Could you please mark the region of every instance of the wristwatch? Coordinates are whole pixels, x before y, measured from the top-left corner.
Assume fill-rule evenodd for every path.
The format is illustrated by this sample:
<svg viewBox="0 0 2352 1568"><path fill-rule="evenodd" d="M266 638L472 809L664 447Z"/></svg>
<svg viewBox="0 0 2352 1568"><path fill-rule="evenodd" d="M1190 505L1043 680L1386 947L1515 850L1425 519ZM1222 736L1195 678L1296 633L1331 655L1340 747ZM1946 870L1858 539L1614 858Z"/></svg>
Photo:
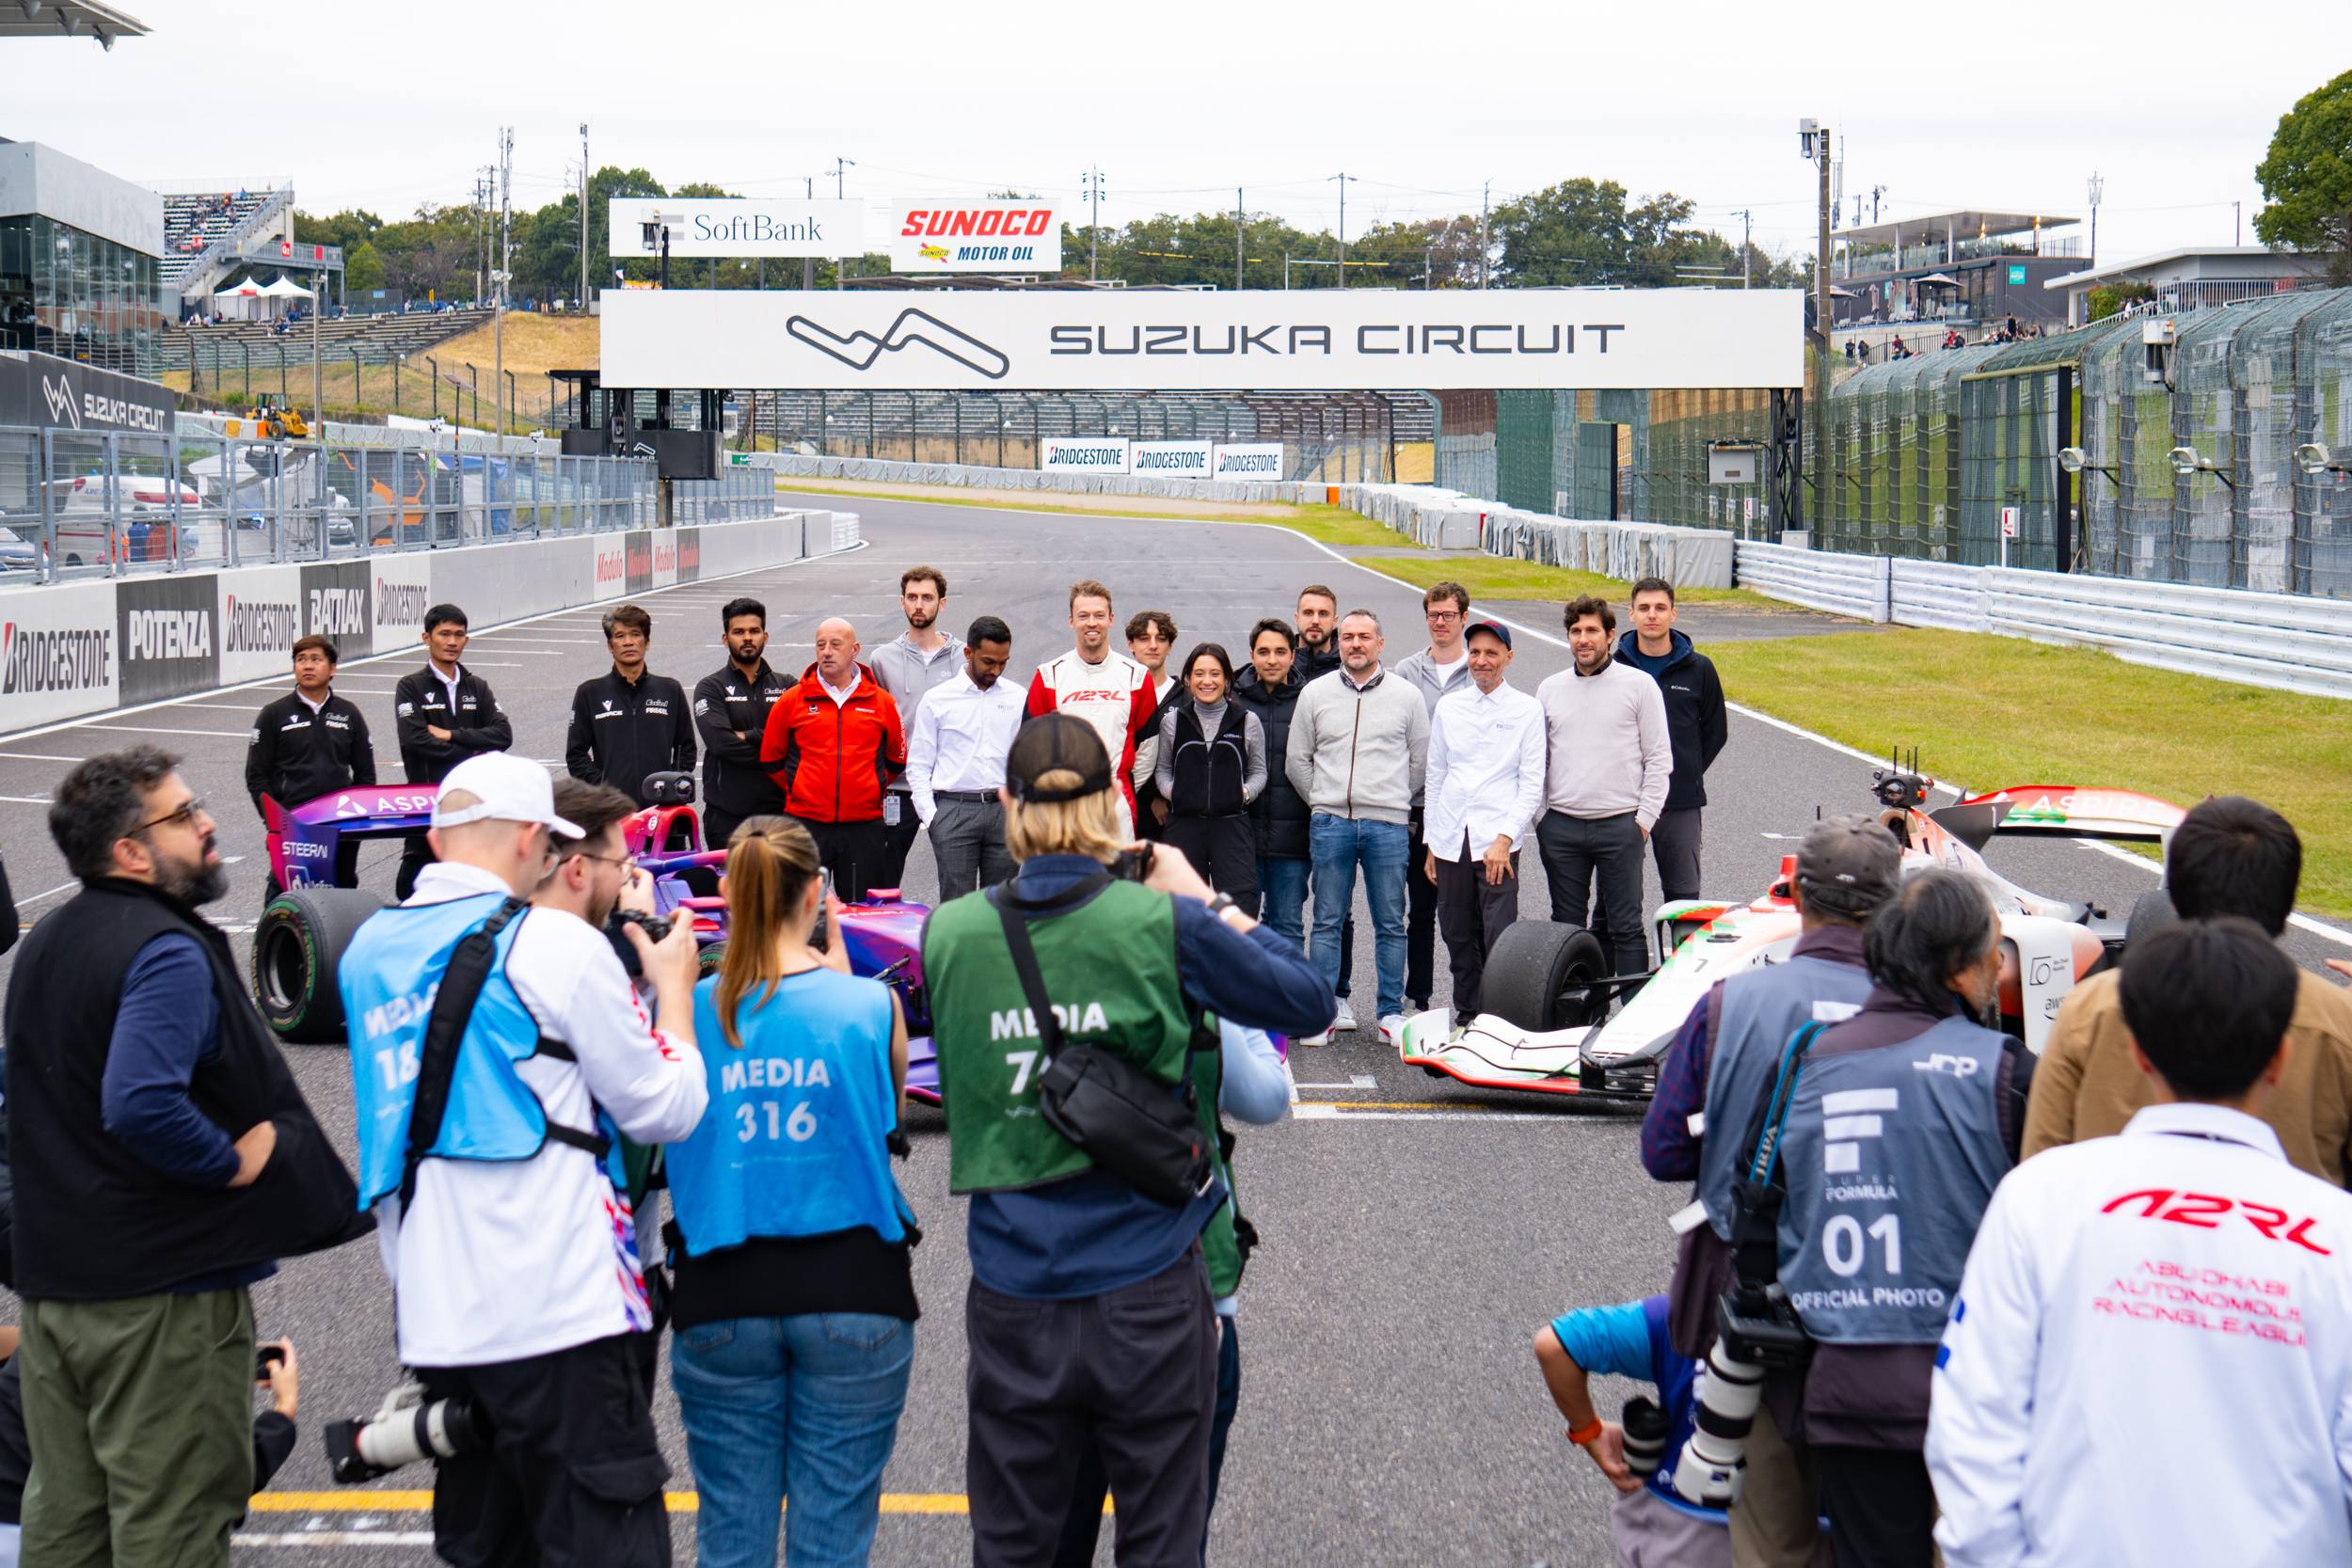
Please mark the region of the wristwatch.
<svg viewBox="0 0 2352 1568"><path fill-rule="evenodd" d="M1227 910L1239 908L1237 901L1228 893L1218 892L1208 901L1206 908L1214 918L1221 919L1222 915Z"/></svg>

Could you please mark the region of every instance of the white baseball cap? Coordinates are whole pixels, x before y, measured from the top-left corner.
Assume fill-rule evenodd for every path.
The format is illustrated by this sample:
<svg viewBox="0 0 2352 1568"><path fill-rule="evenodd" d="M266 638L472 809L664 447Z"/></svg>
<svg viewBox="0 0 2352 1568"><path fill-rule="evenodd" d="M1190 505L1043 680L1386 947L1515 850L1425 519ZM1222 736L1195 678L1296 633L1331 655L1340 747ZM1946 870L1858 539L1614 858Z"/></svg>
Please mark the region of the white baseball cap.
<svg viewBox="0 0 2352 1568"><path fill-rule="evenodd" d="M576 839L585 837L584 830L554 814L551 776L543 766L502 752L485 752L463 761L440 781L441 800L459 790L477 797L477 804L453 811L437 807L431 818L433 827L449 827L488 819L542 824L560 834Z"/></svg>

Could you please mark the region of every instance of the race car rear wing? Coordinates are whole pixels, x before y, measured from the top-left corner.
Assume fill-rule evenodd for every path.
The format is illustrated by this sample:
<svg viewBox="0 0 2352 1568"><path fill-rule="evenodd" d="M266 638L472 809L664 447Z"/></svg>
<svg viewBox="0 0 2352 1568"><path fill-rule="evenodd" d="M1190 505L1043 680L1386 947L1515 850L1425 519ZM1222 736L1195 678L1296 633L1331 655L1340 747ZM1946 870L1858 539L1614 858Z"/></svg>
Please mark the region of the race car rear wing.
<svg viewBox="0 0 2352 1568"><path fill-rule="evenodd" d="M2014 786L1966 798L1954 805L1929 813L1931 819L1979 851L1994 834L2077 837L2131 842L2164 843L2186 814L2182 808L2137 791L2040 784Z"/></svg>

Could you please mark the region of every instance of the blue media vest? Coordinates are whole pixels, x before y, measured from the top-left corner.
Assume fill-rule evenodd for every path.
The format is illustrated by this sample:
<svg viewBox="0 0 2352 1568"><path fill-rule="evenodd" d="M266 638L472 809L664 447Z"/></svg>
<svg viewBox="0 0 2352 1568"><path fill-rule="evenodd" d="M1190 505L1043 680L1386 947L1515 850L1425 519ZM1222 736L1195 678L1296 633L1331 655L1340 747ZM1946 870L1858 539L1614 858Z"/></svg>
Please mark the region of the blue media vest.
<svg viewBox="0 0 2352 1568"><path fill-rule="evenodd" d="M898 1123L890 1056L894 1012L886 986L820 967L784 977L774 995L750 994L738 1009L740 1049L728 1045L717 1014L717 976L702 980L695 992L695 1027L707 1074L709 1107L691 1136L665 1150L671 1200L688 1255L697 1257L755 1238L810 1238L868 1225L888 1243L902 1241L914 1217L890 1168L885 1139Z"/></svg>
<svg viewBox="0 0 2352 1568"><path fill-rule="evenodd" d="M1810 1054L1804 1063L1780 1147L1788 1191L1779 1224L1779 1277L1813 1339L1836 1344L1931 1344L1941 1338L1982 1212L2011 1162L2002 1141L1996 1100L2005 1037L1955 1016L1899 1045L1831 1055Z"/></svg>
<svg viewBox="0 0 2352 1568"><path fill-rule="evenodd" d="M1697 1194L1719 1238L1730 1242L1736 1211L1733 1185L1753 1153L1751 1125L1771 1095L1784 1050L1796 1031L1811 1022L1834 1022L1854 1015L1867 997L1872 984L1865 969L1807 954L1770 967L1738 973L1723 982L1721 1018L1715 1021L1716 1044L1709 1061Z"/></svg>
<svg viewBox="0 0 2352 1568"><path fill-rule="evenodd" d="M359 1148L358 1197L363 1210L401 1186L423 1037L439 981L459 941L496 912L504 895L486 894L441 902L383 909L362 925L340 962L339 979L348 1027ZM485 983L457 1052L447 1111L430 1157L479 1161L514 1161L533 1158L547 1143L548 1120L535 1094L514 1069L540 1050L540 1030L503 971L529 911L511 920L496 940L497 961ZM615 1131L599 1113L599 1131L611 1138ZM617 1150L606 1166L612 1176Z"/></svg>

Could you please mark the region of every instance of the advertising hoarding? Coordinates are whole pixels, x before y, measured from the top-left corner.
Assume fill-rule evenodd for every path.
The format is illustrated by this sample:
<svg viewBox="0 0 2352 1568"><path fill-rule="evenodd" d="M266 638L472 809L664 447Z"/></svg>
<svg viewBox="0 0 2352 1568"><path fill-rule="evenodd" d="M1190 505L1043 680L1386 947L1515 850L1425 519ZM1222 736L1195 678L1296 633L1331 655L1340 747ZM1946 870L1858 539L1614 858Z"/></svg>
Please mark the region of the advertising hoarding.
<svg viewBox="0 0 2352 1568"><path fill-rule="evenodd" d="M215 577L208 575L123 578L115 586L118 646L120 651L119 696L123 704L132 705L219 685L218 645L215 631L218 607Z"/></svg>
<svg viewBox="0 0 2352 1568"><path fill-rule="evenodd" d="M1040 468L1052 471L1126 475L1130 470L1130 442L1118 438L1081 437L1075 438L1049 437L1039 443Z"/></svg>
<svg viewBox="0 0 2352 1568"><path fill-rule="evenodd" d="M644 245L644 225L666 215L670 230L669 252L673 258L841 257L866 254L865 204L851 201L753 198L613 198L609 200L609 253L615 259L659 256L659 244L650 249Z"/></svg>
<svg viewBox="0 0 2352 1568"><path fill-rule="evenodd" d="M115 705L119 688L119 638L115 582L51 584L8 596L5 619L0 619L0 728L11 731Z"/></svg>
<svg viewBox="0 0 2352 1568"><path fill-rule="evenodd" d="M374 652L371 562L358 561L300 566L304 634L322 635L334 643L342 660Z"/></svg>
<svg viewBox="0 0 2352 1568"><path fill-rule="evenodd" d="M218 574L219 674L222 682L232 683L289 674L292 643L303 634L302 567L288 565L247 568Z"/></svg>
<svg viewBox="0 0 2352 1568"><path fill-rule="evenodd" d="M893 273L955 272L1057 273L1061 266L1060 219L1056 205L1046 198L989 200L915 198L894 204L888 211L887 250Z"/></svg>
<svg viewBox="0 0 2352 1568"><path fill-rule="evenodd" d="M607 386L870 389L1178 390L1182 389L1719 388L1791 387L1803 384L1803 295L1795 291L1634 290L1139 292L610 292L603 305L600 372Z"/></svg>
<svg viewBox="0 0 2352 1568"><path fill-rule="evenodd" d="M431 586L432 560L441 552L418 552L376 557L370 562L373 590L371 635L384 652L421 640L424 614L435 600ZM506 617L495 610L486 615L479 608L474 612L477 623L501 621Z"/></svg>
<svg viewBox="0 0 2352 1568"><path fill-rule="evenodd" d="M1280 481L1285 476L1285 448L1282 443L1221 443L1216 450L1210 478L1222 481Z"/></svg>
<svg viewBox="0 0 2352 1568"><path fill-rule="evenodd" d="M1207 441L1158 441L1136 443L1132 450L1130 471L1136 475L1202 479L1212 476L1214 444Z"/></svg>

